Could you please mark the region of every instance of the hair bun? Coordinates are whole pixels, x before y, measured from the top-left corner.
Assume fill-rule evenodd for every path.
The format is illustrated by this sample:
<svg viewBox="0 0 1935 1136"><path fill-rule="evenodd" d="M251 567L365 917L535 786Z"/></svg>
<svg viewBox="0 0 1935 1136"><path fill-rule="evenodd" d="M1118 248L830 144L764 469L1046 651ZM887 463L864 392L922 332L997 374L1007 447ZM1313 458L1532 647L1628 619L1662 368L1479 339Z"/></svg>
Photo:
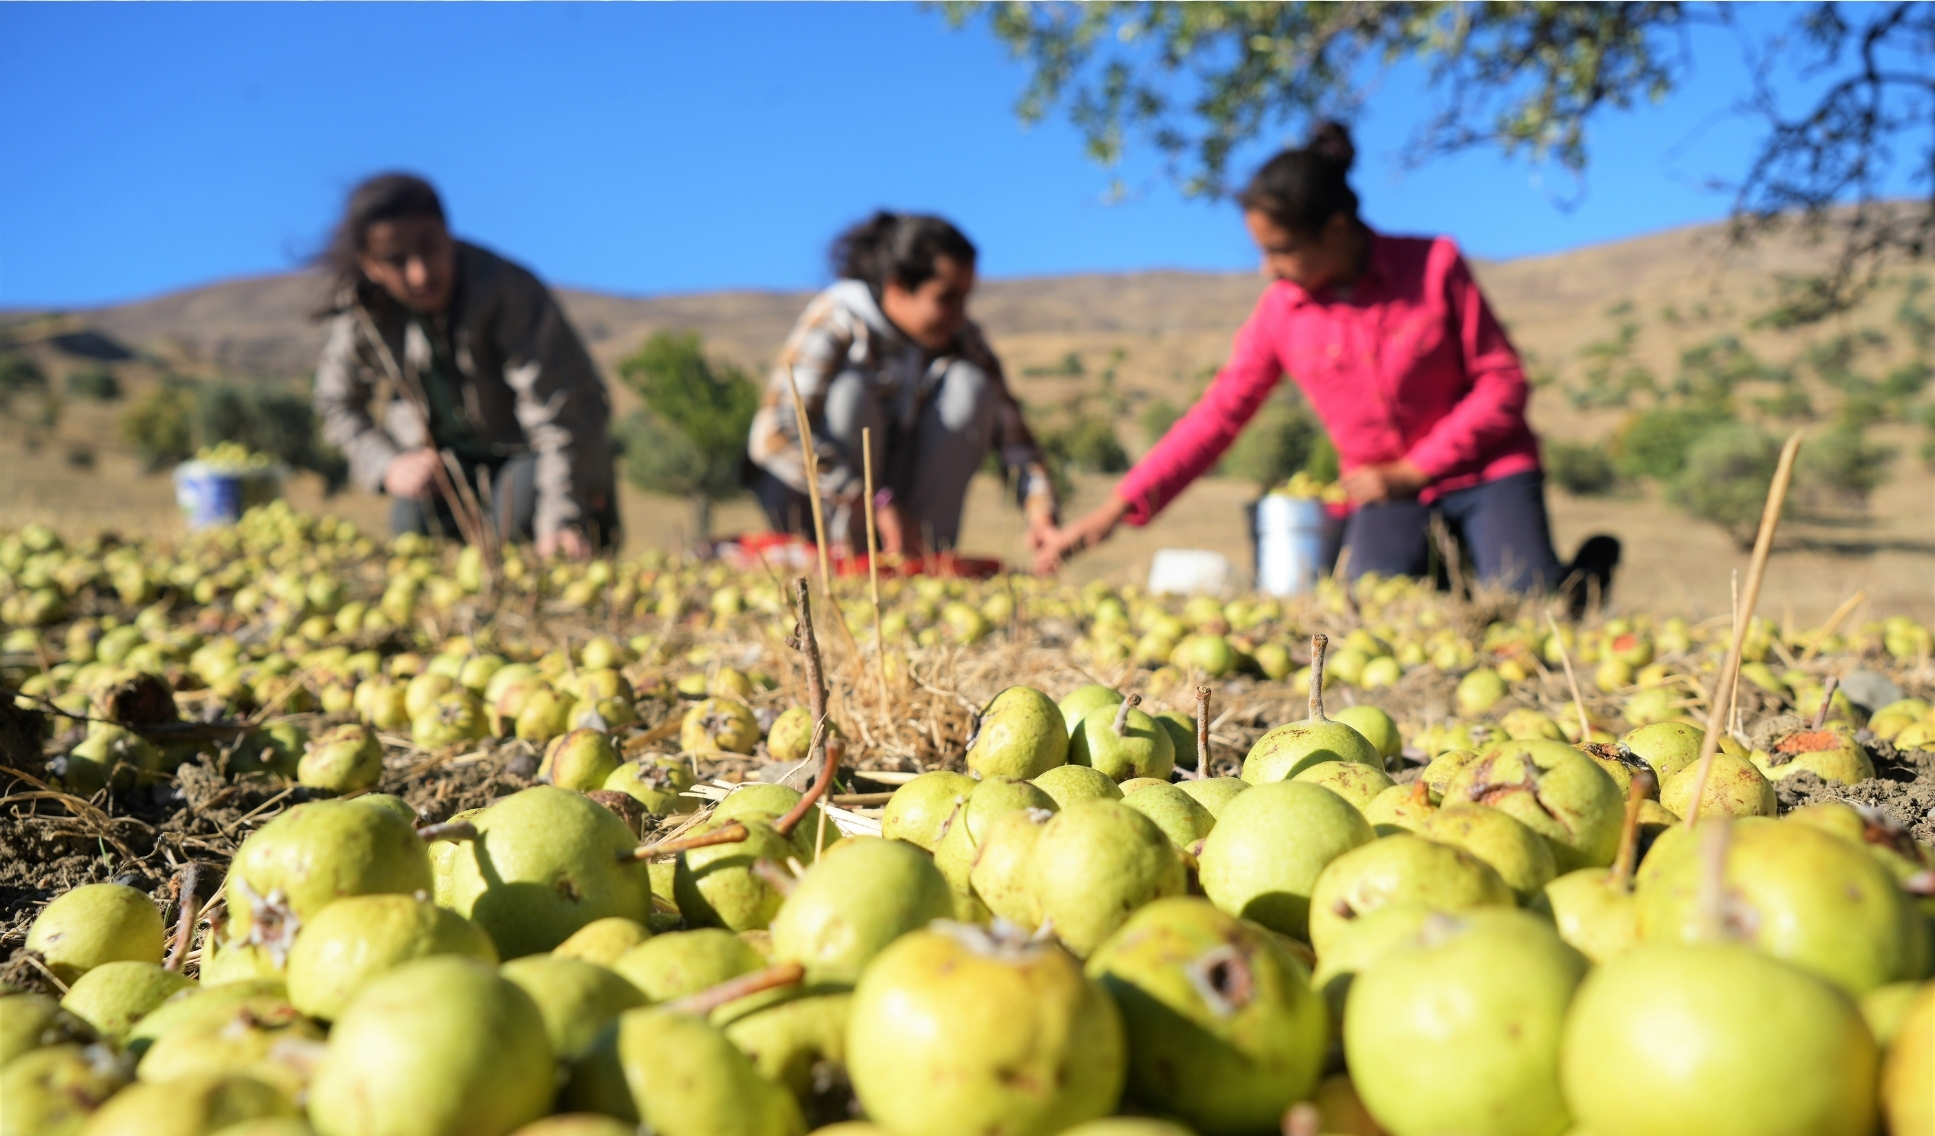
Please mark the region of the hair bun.
<svg viewBox="0 0 1935 1136"><path fill-rule="evenodd" d="M1347 170L1352 166L1356 151L1348 127L1334 120L1322 120L1315 125L1308 142L1307 149L1338 164Z"/></svg>

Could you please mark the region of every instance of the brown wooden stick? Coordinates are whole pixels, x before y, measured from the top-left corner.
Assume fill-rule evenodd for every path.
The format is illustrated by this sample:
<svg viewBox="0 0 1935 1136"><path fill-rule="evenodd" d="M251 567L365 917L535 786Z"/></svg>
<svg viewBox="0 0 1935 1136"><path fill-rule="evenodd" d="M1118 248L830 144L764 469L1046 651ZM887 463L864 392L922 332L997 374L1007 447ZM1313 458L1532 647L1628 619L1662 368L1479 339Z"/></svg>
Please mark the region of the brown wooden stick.
<svg viewBox="0 0 1935 1136"><path fill-rule="evenodd" d="M468 821L454 821L425 826L417 830L417 835L426 844L441 841L470 841L478 839L481 834L474 824Z"/></svg>
<svg viewBox="0 0 1935 1136"><path fill-rule="evenodd" d="M789 836L810 809L827 794L837 769L838 748L827 744L827 693L822 662L813 626L808 583L803 577L795 579L795 598L797 617L795 642L802 653L809 698L809 711L816 724L809 755L814 747L821 751L822 759L820 773L814 784L793 808L773 826L781 836Z"/></svg>
<svg viewBox="0 0 1935 1136"><path fill-rule="evenodd" d="M175 935L163 968L169 971L178 971L186 960L199 908L197 892L199 865L190 859L185 865L180 887L180 911Z"/></svg>
<svg viewBox="0 0 1935 1136"><path fill-rule="evenodd" d="M1830 675L1825 682L1822 701L1813 718L1811 726L1812 730L1820 730L1825 724L1831 705L1831 700L1838 687L1840 680L1838 675Z"/></svg>
<svg viewBox="0 0 1935 1136"><path fill-rule="evenodd" d="M822 499L817 474L817 455L809 420L791 366L784 366L793 399L793 403L808 486L810 506L814 522L819 566L824 595L832 602L830 565Z"/></svg>
<svg viewBox="0 0 1935 1136"><path fill-rule="evenodd" d="M1811 660L1822 648L1824 642L1838 632L1839 627L1857 608L1869 598L1867 590L1860 590L1843 602L1833 613L1817 634L1813 636L1801 656L1802 663Z"/></svg>
<svg viewBox="0 0 1935 1136"><path fill-rule="evenodd" d="M1725 873L1731 834L1731 817L1717 816L1703 833L1699 851L1701 869L1698 883L1696 910L1701 942L1722 942L1727 936Z"/></svg>
<svg viewBox="0 0 1935 1136"><path fill-rule="evenodd" d="M804 967L795 962L787 962L738 977L688 996L664 1003L664 1009L675 1013L702 1017L727 1004L764 991L800 983L805 977Z"/></svg>
<svg viewBox="0 0 1935 1136"><path fill-rule="evenodd" d="M1630 782L1618 850L1612 870L1612 879L1620 890L1630 890L1632 876L1637 857L1637 844L1639 815L1643 804L1657 788L1657 779L1653 773L1642 770L1635 772Z"/></svg>
<svg viewBox="0 0 1935 1136"><path fill-rule="evenodd" d="M1198 686L1195 693L1196 703L1196 746L1198 761L1195 779L1207 779L1210 760L1210 723L1209 708L1212 691L1208 686Z"/></svg>
<svg viewBox="0 0 1935 1136"><path fill-rule="evenodd" d="M1548 610L1546 617L1555 641L1560 651L1564 670L1574 701L1581 731L1580 740L1581 744L1591 742L1591 726L1588 714L1570 657L1555 618Z"/></svg>
<svg viewBox="0 0 1935 1136"><path fill-rule="evenodd" d="M1736 690L1744 643L1758 600L1779 519L1791 481L1794 463L1804 435L1797 430L1784 444L1763 512L1744 591L1733 630L1732 641L1715 686L1690 797L1692 804L1684 823L1688 832L1694 827L1705 786L1727 722L1726 717Z"/></svg>
<svg viewBox="0 0 1935 1136"><path fill-rule="evenodd" d="M1308 718L1314 722L1327 721L1324 711L1322 693L1323 680L1328 641L1328 636L1320 632L1312 636L1311 644L1312 654L1309 697L1308 702Z"/></svg>
<svg viewBox="0 0 1935 1136"><path fill-rule="evenodd" d="M870 595L878 677L883 709L888 701L888 681L878 577L878 546L876 530L875 496L870 427L862 427L864 488L866 496L865 513Z"/></svg>
<svg viewBox="0 0 1935 1136"><path fill-rule="evenodd" d="M620 861L646 861L662 856L714 845L740 842L747 838L748 830L743 824L735 822L711 831L665 840L621 852L617 855Z"/></svg>

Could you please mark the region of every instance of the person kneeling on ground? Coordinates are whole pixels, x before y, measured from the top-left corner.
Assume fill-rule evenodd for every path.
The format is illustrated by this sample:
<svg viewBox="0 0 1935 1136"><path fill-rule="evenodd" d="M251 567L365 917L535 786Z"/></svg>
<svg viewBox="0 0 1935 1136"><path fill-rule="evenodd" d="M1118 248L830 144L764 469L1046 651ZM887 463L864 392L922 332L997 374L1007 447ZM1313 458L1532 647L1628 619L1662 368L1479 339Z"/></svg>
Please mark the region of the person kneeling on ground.
<svg viewBox="0 0 1935 1136"><path fill-rule="evenodd" d="M782 349L748 439L753 489L774 531L812 534L813 522L793 394L803 400L818 456L818 479L830 539L865 550L863 429L871 440L876 519L882 552L899 555L951 549L957 544L969 482L992 447L1007 468L1028 521L1029 548L1035 552L1054 531L1058 505L1043 457L1003 376L999 361L965 310L975 279L976 249L958 229L939 217L881 212L841 233L831 250L836 282L816 297L801 316Z"/></svg>
<svg viewBox="0 0 1935 1136"><path fill-rule="evenodd" d="M1561 590L1576 615L1592 600L1604 602L1619 555L1619 541L1603 534L1586 540L1571 564L1561 564L1552 547L1537 440L1525 417L1529 389L1521 362L1454 243L1447 237L1389 237L1365 225L1346 177L1355 151L1343 126L1326 122L1308 147L1283 151L1264 165L1238 199L1270 283L1237 338L1229 361L1200 399L1119 483L1109 501L1058 533L1037 558L1038 569L1051 572L1068 555L1106 539L1121 521L1143 526L1223 455L1287 371L1297 381L1339 450L1344 488L1353 507L1343 533L1347 575L1423 576L1431 565L1430 522L1435 512L1470 551L1481 580L1520 592Z"/></svg>
<svg viewBox="0 0 1935 1136"><path fill-rule="evenodd" d="M618 542L608 395L595 365L552 294L531 272L483 248L451 237L439 195L427 181L403 173L370 178L353 190L324 262L337 277L332 302L321 314L332 321L316 375L315 399L326 439L346 453L355 483L393 497L392 531L459 535L444 455L454 459L478 500L495 513L487 521L512 540L536 542L539 554L581 557Z"/></svg>

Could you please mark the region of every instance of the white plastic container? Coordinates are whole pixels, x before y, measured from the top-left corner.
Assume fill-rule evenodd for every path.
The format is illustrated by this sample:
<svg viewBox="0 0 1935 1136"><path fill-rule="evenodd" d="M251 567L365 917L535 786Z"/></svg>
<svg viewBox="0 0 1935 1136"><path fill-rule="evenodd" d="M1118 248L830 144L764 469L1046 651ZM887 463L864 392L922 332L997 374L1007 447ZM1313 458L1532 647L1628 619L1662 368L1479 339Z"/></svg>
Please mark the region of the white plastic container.
<svg viewBox="0 0 1935 1136"><path fill-rule="evenodd" d="M1323 569L1323 557L1327 539L1335 523L1321 500L1267 494L1255 504L1253 528L1256 552L1256 576L1259 591L1284 597L1312 591Z"/></svg>
<svg viewBox="0 0 1935 1136"><path fill-rule="evenodd" d="M1229 558L1213 551L1181 549L1161 549L1156 552L1152 560L1148 584L1149 591L1155 594L1192 595L1198 594L1225 595L1233 590L1235 571Z"/></svg>

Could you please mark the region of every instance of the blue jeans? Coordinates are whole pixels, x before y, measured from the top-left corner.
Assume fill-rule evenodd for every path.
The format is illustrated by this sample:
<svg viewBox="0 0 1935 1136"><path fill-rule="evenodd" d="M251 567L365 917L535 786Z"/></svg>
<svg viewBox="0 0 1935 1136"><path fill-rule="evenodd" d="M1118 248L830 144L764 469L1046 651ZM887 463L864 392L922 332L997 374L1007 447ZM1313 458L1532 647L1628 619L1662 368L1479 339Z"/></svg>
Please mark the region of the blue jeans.
<svg viewBox="0 0 1935 1136"><path fill-rule="evenodd" d="M1384 576L1426 576L1432 568L1430 519L1434 511L1469 552L1481 581L1502 584L1516 592L1554 589L1566 573L1554 552L1544 498L1542 472L1526 472L1445 494L1428 506L1412 499L1364 506L1354 511L1345 525L1344 544L1348 551L1347 573L1352 579L1368 571Z"/></svg>

